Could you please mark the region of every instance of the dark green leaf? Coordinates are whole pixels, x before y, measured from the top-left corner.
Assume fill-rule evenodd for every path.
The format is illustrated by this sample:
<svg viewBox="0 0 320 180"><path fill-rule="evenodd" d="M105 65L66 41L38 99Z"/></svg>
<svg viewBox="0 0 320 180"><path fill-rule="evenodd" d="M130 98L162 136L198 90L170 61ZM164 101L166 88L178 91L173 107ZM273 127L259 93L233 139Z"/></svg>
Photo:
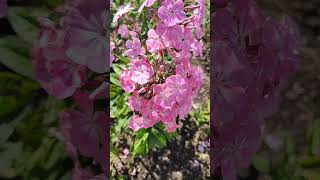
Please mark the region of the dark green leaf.
<svg viewBox="0 0 320 180"><path fill-rule="evenodd" d="M9 45L5 45L6 42L10 41L11 37L7 38L7 37L0 39L0 63L1 63L6 66L10 69L20 74L30 78L34 80L33 66L29 57L24 55L21 53L22 49L18 49L21 48L17 46L15 47ZM19 44L23 44L25 42L22 41L21 40Z"/></svg>
<svg viewBox="0 0 320 180"><path fill-rule="evenodd" d="M270 170L270 162L268 160L257 154L254 158L253 161L253 166L259 171L263 173L268 173Z"/></svg>
<svg viewBox="0 0 320 180"><path fill-rule="evenodd" d="M12 26L15 31L22 39L31 44L34 42L38 35L39 28L38 27L37 18L40 17L44 17L48 16L50 12L46 9L45 8L21 7L10 7L8 11L8 19Z"/></svg>

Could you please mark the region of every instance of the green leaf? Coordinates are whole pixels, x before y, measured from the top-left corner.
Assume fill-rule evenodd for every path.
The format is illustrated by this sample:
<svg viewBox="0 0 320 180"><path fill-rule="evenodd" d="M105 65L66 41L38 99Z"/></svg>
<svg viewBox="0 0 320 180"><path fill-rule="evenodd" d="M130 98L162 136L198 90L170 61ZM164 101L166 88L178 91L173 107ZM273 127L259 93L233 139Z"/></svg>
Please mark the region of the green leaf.
<svg viewBox="0 0 320 180"><path fill-rule="evenodd" d="M257 154L254 158L253 161L253 166L259 171L263 173L267 173L270 172L270 162L266 159L265 159L261 156Z"/></svg>
<svg viewBox="0 0 320 180"><path fill-rule="evenodd" d="M117 157L117 156L119 153L118 148L117 150L114 146L110 146L110 160L111 162L113 158Z"/></svg>
<svg viewBox="0 0 320 180"><path fill-rule="evenodd" d="M294 142L292 138L289 134L287 134L284 141L284 146L285 154L288 159L294 156L295 154L295 146Z"/></svg>
<svg viewBox="0 0 320 180"><path fill-rule="evenodd" d="M121 87L120 82L118 79L117 75L115 74L117 73L112 73L110 77L110 82L120 87Z"/></svg>
<svg viewBox="0 0 320 180"><path fill-rule="evenodd" d="M116 54L113 55L117 57L116 58L123 62L123 63L127 64L131 63L129 62L131 61L126 58Z"/></svg>
<svg viewBox="0 0 320 180"><path fill-rule="evenodd" d="M49 6L54 7L56 7L62 4L63 4L64 0L47 0L45 1Z"/></svg>
<svg viewBox="0 0 320 180"><path fill-rule="evenodd" d="M0 63L1 63L6 66L10 69L20 74L30 78L34 80L33 66L31 62L28 57L18 52L16 48L20 48L18 47L14 47L6 46L2 44L3 45L0 45ZM7 41L11 38L1 38L0 40L0 44L2 43L4 43L4 41ZM22 41L19 43L23 43L23 41Z"/></svg>
<svg viewBox="0 0 320 180"><path fill-rule="evenodd" d="M48 154L44 162L44 166L43 167L47 170L51 169L52 168L57 164L59 160L66 156L64 152L64 148L60 142L55 142L53 146L51 151L46 154Z"/></svg>
<svg viewBox="0 0 320 180"><path fill-rule="evenodd" d="M36 166L40 164L44 165L45 161L46 156L48 156L48 151L50 151L54 144L55 140L51 139L48 139L43 142L43 143L38 149L33 152L29 159L26 163L26 168L27 170L31 170Z"/></svg>
<svg viewBox="0 0 320 180"><path fill-rule="evenodd" d="M2 124L0 127L0 144L2 144L9 138L12 133L14 129L13 128L10 124Z"/></svg>
<svg viewBox="0 0 320 180"><path fill-rule="evenodd" d="M112 66L113 69L118 76L120 76L122 73L121 65L119 64L114 63Z"/></svg>
<svg viewBox="0 0 320 180"><path fill-rule="evenodd" d="M318 156L301 156L303 157L299 157L297 160L297 163L301 166L305 168L312 168L320 166L320 157Z"/></svg>
<svg viewBox="0 0 320 180"><path fill-rule="evenodd" d="M18 107L18 103L16 97L12 96L0 96L0 109L1 109L0 113L0 117L3 117L12 113L15 112L17 107Z"/></svg>
<svg viewBox="0 0 320 180"><path fill-rule="evenodd" d="M154 128L152 128L148 140L149 147L150 149L155 148L162 148L166 146L167 140L166 142L166 137L160 132L156 129Z"/></svg>
<svg viewBox="0 0 320 180"><path fill-rule="evenodd" d="M7 71L2 71L4 72L0 72L0 83L2 86L2 88L0 90L0 94L4 94L17 95L20 97L20 95L26 99L27 99L30 97L30 93L41 88L39 84L37 82L27 79L24 77L15 73Z"/></svg>
<svg viewBox="0 0 320 180"><path fill-rule="evenodd" d="M49 125L55 123L58 119L59 112L63 107L63 103L60 101L52 97L48 97L44 104L45 109L44 118L45 118L43 122L45 125Z"/></svg>
<svg viewBox="0 0 320 180"><path fill-rule="evenodd" d="M12 166L14 162L14 160L19 159L19 157L22 151L22 144L21 142L17 143L9 143L9 142L5 144L0 148L4 150L0 152L0 157L1 155L0 162L0 175L2 174L6 174L6 170L10 169Z"/></svg>
<svg viewBox="0 0 320 180"><path fill-rule="evenodd" d="M39 29L38 28L37 18L40 17L47 17L50 13L47 9L43 8L25 7L10 7L8 11L8 18L10 23L15 31L21 38L27 42L32 44L36 38L37 38Z"/></svg>
<svg viewBox="0 0 320 180"><path fill-rule="evenodd" d="M319 128L315 130L312 137L311 147L311 151L313 155L320 155L320 128Z"/></svg>
<svg viewBox="0 0 320 180"><path fill-rule="evenodd" d="M148 147L147 142L146 142L149 136L149 133L145 131L139 131L141 132L137 134L134 144L133 149L133 153L132 151L133 156L138 155L145 155L147 153Z"/></svg>
<svg viewBox="0 0 320 180"><path fill-rule="evenodd" d="M308 180L319 180L320 178L320 173L315 171L308 170L304 170L303 172L303 176Z"/></svg>

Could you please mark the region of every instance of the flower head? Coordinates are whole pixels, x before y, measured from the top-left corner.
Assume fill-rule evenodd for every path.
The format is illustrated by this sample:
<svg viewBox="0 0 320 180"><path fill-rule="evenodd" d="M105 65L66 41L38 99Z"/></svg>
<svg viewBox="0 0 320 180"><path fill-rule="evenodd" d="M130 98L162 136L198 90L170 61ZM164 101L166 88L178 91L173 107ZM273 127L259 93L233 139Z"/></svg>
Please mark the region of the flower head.
<svg viewBox="0 0 320 180"><path fill-rule="evenodd" d="M169 26L173 26L183 21L186 17L184 10L184 5L182 0L176 0L178 1L170 0L165 0L162 5L158 10L158 15L165 25Z"/></svg>

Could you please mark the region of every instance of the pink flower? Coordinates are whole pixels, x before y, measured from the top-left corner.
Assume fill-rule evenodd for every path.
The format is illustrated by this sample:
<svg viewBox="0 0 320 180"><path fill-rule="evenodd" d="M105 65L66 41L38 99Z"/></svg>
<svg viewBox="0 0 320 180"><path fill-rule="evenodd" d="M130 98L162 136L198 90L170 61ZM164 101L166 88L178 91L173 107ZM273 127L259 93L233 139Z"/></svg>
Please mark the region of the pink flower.
<svg viewBox="0 0 320 180"><path fill-rule="evenodd" d="M120 80L121 86L127 93L130 93L134 91L136 87L136 83L131 80L131 71L129 71L125 70L120 76Z"/></svg>
<svg viewBox="0 0 320 180"><path fill-rule="evenodd" d="M178 110L174 107L170 108L172 109L159 109L159 116L161 119L161 121L165 123L170 122L176 119L177 114L176 110Z"/></svg>
<svg viewBox="0 0 320 180"><path fill-rule="evenodd" d="M138 13L140 13L145 6L147 7L151 7L154 3L156 0L145 0L143 4L142 4L138 10Z"/></svg>
<svg viewBox="0 0 320 180"><path fill-rule="evenodd" d="M131 154L130 153L128 149L126 148L123 150L123 154L127 156Z"/></svg>
<svg viewBox="0 0 320 180"><path fill-rule="evenodd" d="M155 95L154 98L154 102L155 104L160 106L165 109L170 109L173 105L175 102L175 98L173 97L171 92L165 89L167 88L165 84L158 84L160 85L156 85L153 90Z"/></svg>
<svg viewBox="0 0 320 180"><path fill-rule="evenodd" d="M121 24L118 29L118 32L122 38L126 38L125 39L129 37L129 31L126 25L125 24Z"/></svg>
<svg viewBox="0 0 320 180"><path fill-rule="evenodd" d="M131 67L130 72L131 70L131 79L132 81L142 85L147 83L153 75L154 73L153 69L151 65L148 61L140 60L136 60L138 61L133 61Z"/></svg>
<svg viewBox="0 0 320 180"><path fill-rule="evenodd" d="M130 31L129 34L130 35L132 39L137 38L137 32L133 31Z"/></svg>
<svg viewBox="0 0 320 180"><path fill-rule="evenodd" d="M69 122L71 127L69 129L70 138L70 142L76 147L83 156L95 158L94 159L98 162L105 171L106 165L105 159L103 153L106 153L107 145L107 141L104 129L108 118L106 113L101 111L94 112L93 101L89 98L88 94L77 91L74 96L74 99L77 105L77 110L65 110L61 112L62 121Z"/></svg>
<svg viewBox="0 0 320 180"><path fill-rule="evenodd" d="M164 123L165 127L168 132L172 132L176 131L176 129L180 126L177 125L175 121L169 121L171 122L166 122Z"/></svg>
<svg viewBox="0 0 320 180"><path fill-rule="evenodd" d="M161 40L157 33L154 29L150 29L148 32L148 38L146 42L147 48L148 51L152 53L152 52L156 52L163 48L162 45Z"/></svg>
<svg viewBox="0 0 320 180"><path fill-rule="evenodd" d="M130 107L132 110L133 111L142 111L146 104L147 104L147 100L145 99L141 96L137 95L138 96L132 96L128 98L128 102Z"/></svg>
<svg viewBox="0 0 320 180"><path fill-rule="evenodd" d="M76 89L80 88L85 80L85 75L84 77L85 69L82 65L78 65L73 62L66 56L65 51L63 47L63 42L64 35L63 31L59 30L55 27L54 23L48 20L42 19L41 24L41 28L39 38L34 45L32 52L32 61L34 65L36 78L40 83L45 90L51 95L56 97L62 99L69 97L74 93Z"/></svg>
<svg viewBox="0 0 320 180"><path fill-rule="evenodd" d="M194 57L195 56L201 56L199 57L203 58L203 48L204 44L202 40L199 41L195 40L193 44L191 44L192 49Z"/></svg>
<svg viewBox="0 0 320 180"><path fill-rule="evenodd" d="M173 26L181 22L185 19L186 19L186 16L184 12L184 6L183 1L179 0L175 1L175 2L172 0L166 0L162 3L164 4L158 9L158 15L163 22L168 26Z"/></svg>
<svg viewBox="0 0 320 180"><path fill-rule="evenodd" d="M190 61L190 57L191 55L190 53L180 52L176 52L173 57L174 58L174 62L179 65L180 64L190 64L191 67Z"/></svg>
<svg viewBox="0 0 320 180"><path fill-rule="evenodd" d="M131 120L130 121L128 126L132 129L132 130L137 131L142 128L148 128L154 126L157 122L158 121L154 121L144 117L143 116L133 115Z"/></svg>
<svg viewBox="0 0 320 180"><path fill-rule="evenodd" d="M128 40L126 43L126 48L128 48L128 50L126 52L128 56L134 59L136 59L141 53L142 55L142 49L140 40L137 38L132 39L134 40Z"/></svg>
<svg viewBox="0 0 320 180"><path fill-rule="evenodd" d="M107 3L104 1L81 1L77 1L77 5L64 17L63 22L63 26L66 31L66 45L67 49L66 52L69 58L76 63L87 66L90 69L98 73L103 73L107 72L109 67L108 55L106 50L108 46L107 38L105 37L107 25L107 13L105 7L107 7Z"/></svg>
<svg viewBox="0 0 320 180"><path fill-rule="evenodd" d="M185 80L181 75L173 75L166 79L165 86L166 84L166 90L171 94L171 98L174 98L175 101L179 103L180 102L186 97L187 97L188 93L188 89L189 89L188 85Z"/></svg>
<svg viewBox="0 0 320 180"><path fill-rule="evenodd" d="M180 104L178 111L179 119L183 120L185 117L186 119L186 117L190 111L192 107L192 96L190 95L185 98L184 99Z"/></svg>
<svg viewBox="0 0 320 180"><path fill-rule="evenodd" d="M118 21L122 16L123 15L129 12L134 8L129 4L125 5L120 7L119 8L115 15L114 16L113 21L112 19L112 23L116 26L118 25Z"/></svg>
<svg viewBox="0 0 320 180"><path fill-rule="evenodd" d="M198 93L198 92L203 84L204 80L204 73L202 69L203 68L197 67L193 67L193 68L190 80L189 81L193 88L193 92L194 94Z"/></svg>
<svg viewBox="0 0 320 180"><path fill-rule="evenodd" d="M181 50L184 52L189 52L191 49L191 44L193 44L195 40L195 39L192 35L192 33L190 29L185 28L182 26L175 26L167 33L169 33L168 36L170 40L171 38L174 47L179 50ZM179 34L179 36L176 35Z"/></svg>

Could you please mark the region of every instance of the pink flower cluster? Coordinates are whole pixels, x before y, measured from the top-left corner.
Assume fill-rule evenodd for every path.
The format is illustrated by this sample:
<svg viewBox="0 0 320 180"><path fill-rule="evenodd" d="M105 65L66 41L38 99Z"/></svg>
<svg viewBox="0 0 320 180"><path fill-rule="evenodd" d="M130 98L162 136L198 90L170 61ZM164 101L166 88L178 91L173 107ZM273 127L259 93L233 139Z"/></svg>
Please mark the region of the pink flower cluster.
<svg viewBox="0 0 320 180"><path fill-rule="evenodd" d="M201 39L203 35L202 29L205 12L205 5L204 1L198 1L197 5L185 7L184 2L180 0L163 0L156 16L153 17L157 24L155 28L149 29L148 33L148 37L144 44L139 38L139 30L128 30L131 29L137 29L134 25L129 23L118 26L118 33L120 37L126 39L125 52L126 56L131 60L129 68L124 70L120 77L121 87L128 93L132 93L129 99L129 105L134 113L128 127L136 131L142 128L149 128L162 121L168 132L172 132L176 130L178 126L176 121L177 117L182 120L186 117L192 106L192 100L197 94L203 83L203 72L201 68L192 66L190 62L192 55L203 57L203 47L204 43ZM155 1L146 0L146 2L141 6L139 12L145 6L150 7ZM193 12L188 18L185 11ZM130 15L126 17L130 20Z"/></svg>
<svg viewBox="0 0 320 180"><path fill-rule="evenodd" d="M62 141L69 156L74 161L75 167L73 172L72 179L77 180L100 179L108 179L105 175L108 170L108 130L106 129L108 120L107 107L99 107L99 110L95 105L100 100L107 100L108 96L107 93L108 85L106 78L105 72L109 71L109 67L108 54L106 50L108 43L105 34L107 26L107 2L99 0L77 0L73 1L68 1L60 10L59 15L63 15L59 22L55 22L47 18L42 18L40 21L41 27L38 39L35 42L32 51L32 59L35 69L36 78L47 92L51 95L59 99L63 99L71 97L76 106L72 109L64 109L60 114L61 135L57 136ZM78 158L81 155L93 159L92 166L87 166L83 167Z"/></svg>

